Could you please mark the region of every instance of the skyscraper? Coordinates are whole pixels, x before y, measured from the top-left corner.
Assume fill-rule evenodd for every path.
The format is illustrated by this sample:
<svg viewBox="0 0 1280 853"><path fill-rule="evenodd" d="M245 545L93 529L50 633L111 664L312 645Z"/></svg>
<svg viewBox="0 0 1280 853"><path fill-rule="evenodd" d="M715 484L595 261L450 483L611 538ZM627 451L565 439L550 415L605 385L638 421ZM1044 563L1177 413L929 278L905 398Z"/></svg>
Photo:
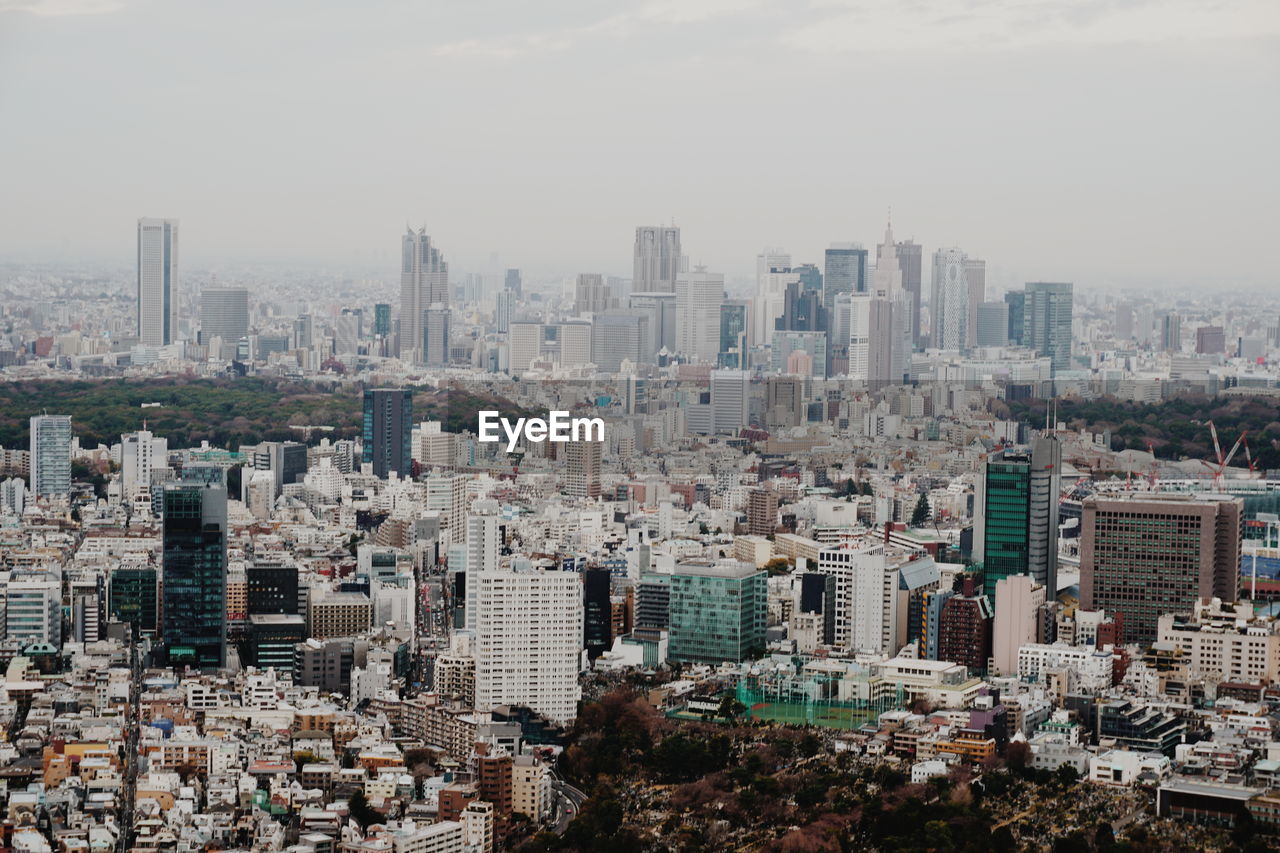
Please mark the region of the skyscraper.
<svg viewBox="0 0 1280 853"><path fill-rule="evenodd" d="M739 369L747 366L748 329L747 324L747 305L740 301L729 301L721 305L719 313L719 351L717 357L718 366L724 368Z"/></svg>
<svg viewBox="0 0 1280 853"><path fill-rule="evenodd" d="M716 665L726 661L740 662L764 651L767 610L767 574L748 563L727 560L717 563L706 561L678 563L670 580L669 657L675 661Z"/></svg>
<svg viewBox="0 0 1280 853"><path fill-rule="evenodd" d="M38 415L30 418L30 459L30 490L36 497L65 497L69 494L71 485L71 454L72 432L70 416L50 415Z"/></svg>
<svg viewBox="0 0 1280 853"><path fill-rule="evenodd" d="M570 441L563 445L566 461L565 495L572 497L598 498L601 493L600 473L603 450L603 443L599 441L586 440Z"/></svg>
<svg viewBox="0 0 1280 853"><path fill-rule="evenodd" d="M960 351L968 346L969 281L968 277L970 266L968 256L958 248L938 249L933 256L932 296L930 306L931 330L931 346L936 349Z"/></svg>
<svg viewBox="0 0 1280 853"><path fill-rule="evenodd" d="M1030 282L1025 286L1023 345L1032 348L1039 356L1051 358L1051 369L1055 372L1070 369L1072 342L1072 311L1073 285L1068 283Z"/></svg>
<svg viewBox="0 0 1280 853"><path fill-rule="evenodd" d="M233 357L238 343L243 338L248 336L249 327L248 290L242 287L209 287L201 290L201 342L208 346L215 337L221 339L221 351L217 353L210 352L211 356L223 358Z"/></svg>
<svg viewBox="0 0 1280 853"><path fill-rule="evenodd" d="M828 318L832 317L836 295L844 293L864 292L868 289L867 274L867 250L857 243L832 243L825 253L825 260L823 280L824 295L823 302Z"/></svg>
<svg viewBox="0 0 1280 853"><path fill-rule="evenodd" d="M1004 300L1007 306L1008 320L1008 343L1019 347L1024 345L1025 322L1024 317L1026 291L1010 291L1005 294Z"/></svg>
<svg viewBox="0 0 1280 853"><path fill-rule="evenodd" d="M691 272L680 273L676 283L676 351L699 363L716 363L720 318L720 310L724 297L724 279L722 274L707 272L705 267L698 266Z"/></svg>
<svg viewBox="0 0 1280 853"><path fill-rule="evenodd" d="M636 228L632 288L632 292L674 292L676 279L681 270L682 260L680 228L673 226L641 226Z"/></svg>
<svg viewBox="0 0 1280 853"><path fill-rule="evenodd" d="M561 571L497 571L480 572L467 578L468 585L476 584L476 645L475 708L486 712L498 705L524 705L560 724L572 723L581 693L578 677L584 635L582 581L576 573Z"/></svg>
<svg viewBox="0 0 1280 853"><path fill-rule="evenodd" d="M617 373L623 361L630 361L634 363L651 362L653 355L651 351L652 339L650 332L651 311L627 310L607 313L594 319L592 327L592 360L603 373ZM513 344L512 351L512 371L516 371L515 348ZM514 324L514 329L523 324Z"/></svg>
<svg viewBox="0 0 1280 853"><path fill-rule="evenodd" d="M393 470L402 478L411 475L412 391L408 389L371 389L364 392L363 405L363 462L372 464L375 476L385 480Z"/></svg>
<svg viewBox="0 0 1280 853"><path fill-rule="evenodd" d="M968 286L968 293L966 327L967 334L966 347L972 347L977 345L977 331L978 309L980 304L985 301L986 283L986 261L972 258L966 258L966 278Z"/></svg>
<svg viewBox="0 0 1280 853"><path fill-rule="evenodd" d="M179 280L178 273L178 220L139 218L137 225L137 333L141 343L151 346L163 346L173 343L177 336Z"/></svg>
<svg viewBox="0 0 1280 853"><path fill-rule="evenodd" d="M162 637L170 665L212 669L224 667L226 659L227 494L220 469L193 469L184 472L183 479L164 488L164 515L162 543L163 609Z"/></svg>
<svg viewBox="0 0 1280 853"><path fill-rule="evenodd" d="M408 228L402 239L402 259L399 339L401 358L421 363L424 358L424 337L426 326L426 310L434 306L447 307L449 300L448 266L440 250L433 245L424 227L415 232Z"/></svg>
<svg viewBox="0 0 1280 853"><path fill-rule="evenodd" d="M391 305L387 303L376 303L374 307L374 335L377 337L386 338L390 336L391 332L391 318L392 316Z"/></svg>
<svg viewBox="0 0 1280 853"><path fill-rule="evenodd" d="M980 303L977 310L977 325L974 345L982 347L999 347L1008 345L1009 311L1009 304L1005 301Z"/></svg>
<svg viewBox="0 0 1280 853"><path fill-rule="evenodd" d="M506 270L504 281L504 289L513 293L518 299L522 294L522 278L520 270L516 268L510 268Z"/></svg>
<svg viewBox="0 0 1280 853"><path fill-rule="evenodd" d="M1026 574L1045 587L1050 598L1057 595L1057 542L1060 490L1061 446L1054 437L1039 437L1033 443L1030 452L996 451L987 462L975 509L975 560L982 562L984 570L984 593L994 602L997 582L1004 577Z"/></svg>
<svg viewBox="0 0 1280 853"><path fill-rule="evenodd" d="M914 345L918 347L921 342L921 324L920 319L922 300L922 246L911 240L897 242L897 258L902 277L902 286L911 299L911 314L909 323Z"/></svg>
<svg viewBox="0 0 1280 853"><path fill-rule="evenodd" d="M154 436L148 430L141 430L137 432L123 435L121 442L121 468L123 492L126 499L131 499L144 488L150 488L152 470L167 468L167 438Z"/></svg>
<svg viewBox="0 0 1280 853"><path fill-rule="evenodd" d="M1138 497L1091 497L1084 499L1080 553L1081 607L1123 614L1126 640L1147 643L1156 638L1160 614L1191 612L1196 601L1217 597L1229 603L1238 599L1243 500L1223 495L1193 496L1156 492Z"/></svg>
<svg viewBox="0 0 1280 853"><path fill-rule="evenodd" d="M744 370L718 369L710 372L710 396L712 411L712 433L737 435L740 430L748 424L749 402L749 376Z"/></svg>
<svg viewBox="0 0 1280 853"><path fill-rule="evenodd" d="M1161 349L1168 353L1179 353L1182 348L1182 318L1177 312L1169 312L1162 317L1160 322L1161 334Z"/></svg>
<svg viewBox="0 0 1280 853"><path fill-rule="evenodd" d="M449 364L451 317L450 309L436 302L424 312L424 324L422 346L422 361L429 366L443 366Z"/></svg>
<svg viewBox="0 0 1280 853"><path fill-rule="evenodd" d="M606 288L603 275L598 273L580 273L577 277L575 284L575 291L574 312L579 315L601 313L609 307Z"/></svg>
<svg viewBox="0 0 1280 853"><path fill-rule="evenodd" d="M589 656L593 661L612 646L613 638L612 632L611 575L607 568L596 566L585 569L582 573L582 578L584 597L584 644Z"/></svg>

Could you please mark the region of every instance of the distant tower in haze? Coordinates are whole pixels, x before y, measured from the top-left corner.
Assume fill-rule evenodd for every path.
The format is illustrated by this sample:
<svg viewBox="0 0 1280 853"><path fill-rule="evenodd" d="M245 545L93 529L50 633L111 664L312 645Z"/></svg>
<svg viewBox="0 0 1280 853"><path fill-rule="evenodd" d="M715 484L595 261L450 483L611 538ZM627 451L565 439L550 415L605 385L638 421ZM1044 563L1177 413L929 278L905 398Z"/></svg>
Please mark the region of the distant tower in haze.
<svg viewBox="0 0 1280 853"><path fill-rule="evenodd" d="M724 300L724 278L722 274L707 272L704 267L698 266L694 271L680 274L676 286L676 350L683 355L700 363L715 364L718 354L721 306Z"/></svg>
<svg viewBox="0 0 1280 853"><path fill-rule="evenodd" d="M867 272L867 250L857 243L833 243L825 252L825 265L823 279L824 299L824 308L829 319L833 316L836 296L845 293L860 293L868 291Z"/></svg>
<svg viewBox="0 0 1280 853"><path fill-rule="evenodd" d="M438 248L432 245L431 239L422 228L415 232L408 228L402 239L402 261L400 315L400 358L420 363L425 360L424 337L427 310L434 306L447 307L449 300L448 266Z"/></svg>
<svg viewBox="0 0 1280 853"><path fill-rule="evenodd" d="M913 346L919 346L921 341L921 325L920 321L922 293L922 246L911 240L897 242L897 259L902 278L902 287L911 298L911 315L909 323L912 336Z"/></svg>
<svg viewBox="0 0 1280 853"><path fill-rule="evenodd" d="M674 293L676 279L681 270L682 260L680 228L673 226L641 226L636 228L632 292L663 292Z"/></svg>
<svg viewBox="0 0 1280 853"><path fill-rule="evenodd" d="M238 342L249 334L248 290L242 287L211 287L201 290L201 342L207 346L214 337L221 339L222 351L219 355L224 358L234 356Z"/></svg>
<svg viewBox="0 0 1280 853"><path fill-rule="evenodd" d="M960 351L966 347L968 339L968 328L969 284L968 280L969 260L964 252L957 248L938 249L933 256L933 270L932 295L930 307L931 327L931 345L936 349Z"/></svg>
<svg viewBox="0 0 1280 853"><path fill-rule="evenodd" d="M1051 369L1055 372L1070 368L1072 341L1072 315L1073 285L1069 283L1031 282L1025 288L1023 315L1024 322L1023 345L1034 349L1039 356L1051 358Z"/></svg>
<svg viewBox="0 0 1280 853"><path fill-rule="evenodd" d="M162 346L170 344L176 339L178 322L178 220L140 218L137 223L137 333L141 343L150 346Z"/></svg>

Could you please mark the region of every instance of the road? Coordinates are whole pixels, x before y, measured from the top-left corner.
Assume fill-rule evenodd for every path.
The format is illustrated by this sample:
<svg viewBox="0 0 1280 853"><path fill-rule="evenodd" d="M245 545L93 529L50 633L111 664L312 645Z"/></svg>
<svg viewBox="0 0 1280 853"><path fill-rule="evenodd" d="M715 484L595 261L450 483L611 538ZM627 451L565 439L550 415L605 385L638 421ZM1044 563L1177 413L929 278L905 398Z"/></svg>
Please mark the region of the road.
<svg viewBox="0 0 1280 853"><path fill-rule="evenodd" d="M128 732L125 749L125 770L120 807L120 832L118 844L119 853L124 853L132 847L133 824L136 794L136 781L138 770L138 756L140 725L140 702L142 669L138 654L135 637L131 637L129 648L130 660L130 706L127 719Z"/></svg>
<svg viewBox="0 0 1280 853"><path fill-rule="evenodd" d="M562 835L567 829L571 821L576 817L587 797L585 793L563 781L553 779L552 788L555 799L555 806L557 818L553 831L558 835Z"/></svg>

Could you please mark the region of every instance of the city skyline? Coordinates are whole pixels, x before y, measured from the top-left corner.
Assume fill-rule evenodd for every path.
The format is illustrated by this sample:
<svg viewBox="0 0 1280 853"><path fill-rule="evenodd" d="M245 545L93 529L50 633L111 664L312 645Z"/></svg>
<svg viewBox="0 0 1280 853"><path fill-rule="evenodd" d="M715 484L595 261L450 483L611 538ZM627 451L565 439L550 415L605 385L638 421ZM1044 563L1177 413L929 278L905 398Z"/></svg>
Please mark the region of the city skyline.
<svg viewBox="0 0 1280 853"><path fill-rule="evenodd" d="M417 26L373 9L352 29L333 15L312 14L306 47L280 39L296 18L281 11L221 9L217 15L185 4L10 2L1 5L0 112L13 127L43 122L40 149L26 133L0 141L0 156L21 165L7 186L14 203L1 216L6 260L120 259L121 229L140 210L182 217L190 269L255 259L382 266L395 260L382 235L408 221L425 224L460 269L481 269L496 251L506 266L570 275L585 268L627 274L629 233L638 222L676 222L691 261L733 277L745 275L759 246L785 245L796 258L817 262L831 241L873 242L889 206L896 210L899 234L933 249L956 244L991 263L989 288L1020 278L1133 285L1267 286L1267 201L1280 187L1264 141L1274 136L1274 115L1264 109L1280 18L1268 4L1238 0L1210 13L1188 3L1128 6L1061 4L1030 14L983 2L952 22L933 4L909 25L885 4L861 9L826 3L787 17L775 3L650 3L611 17L574 3L543 5L536 14L514 7L480 21L461 9L437 14L426 40ZM437 103L426 118L407 115L399 106L408 81L461 78L466 85L435 87ZM166 32L138 57L101 54L114 37ZM633 119L661 106L667 128L704 125L710 134L672 133ZM153 71L173 69L163 88L182 87L160 116ZM336 109L354 118L317 133L299 131ZM51 65L43 57L70 53L100 70L86 79L76 63ZM844 119L822 108L851 91L856 102ZM220 44L234 30L241 52L230 68ZM653 78L641 77L644 56L670 59ZM796 130L821 113L828 124L817 137ZM1221 258L1207 248L1228 241L1246 250ZM71 250L58 235L68 228L82 237ZM875 134L854 133L871 118L880 128ZM1170 252L1181 245L1203 245L1203 253ZM52 98L63 106L54 116L40 106ZM1196 102L1197 122L1186 122L1187 102ZM784 118L759 123L763 107Z"/></svg>

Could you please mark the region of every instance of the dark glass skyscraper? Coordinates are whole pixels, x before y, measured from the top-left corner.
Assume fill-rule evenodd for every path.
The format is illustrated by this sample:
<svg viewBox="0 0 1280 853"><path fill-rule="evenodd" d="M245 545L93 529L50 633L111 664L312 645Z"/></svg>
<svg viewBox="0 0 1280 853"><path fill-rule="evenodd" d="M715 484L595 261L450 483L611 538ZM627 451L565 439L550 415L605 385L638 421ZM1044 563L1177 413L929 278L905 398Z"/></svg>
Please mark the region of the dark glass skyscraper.
<svg viewBox="0 0 1280 853"><path fill-rule="evenodd" d="M1035 350L1038 355L1051 358L1052 371L1056 372L1070 368L1072 343L1072 318L1073 284L1066 283L1031 282L1026 285L1025 291L1023 344Z"/></svg>
<svg viewBox="0 0 1280 853"><path fill-rule="evenodd" d="M227 494L218 468L218 476L203 476L207 469L184 471L183 479L164 487L163 556L163 622L162 639L171 665L211 669L223 667L226 661Z"/></svg>
<svg viewBox="0 0 1280 853"><path fill-rule="evenodd" d="M139 632L153 632L157 631L158 595L157 572L153 567L131 568L121 567L111 573L109 585L109 604L108 611L112 620L131 623Z"/></svg>
<svg viewBox="0 0 1280 853"><path fill-rule="evenodd" d="M407 389L371 389L365 391L363 403L363 462L372 464L375 476L385 480L393 470L401 477L409 477L411 468L412 391Z"/></svg>
<svg viewBox="0 0 1280 853"><path fill-rule="evenodd" d="M718 367L740 369L745 364L747 325L747 306L740 302L725 302L720 309Z"/></svg>
<svg viewBox="0 0 1280 853"><path fill-rule="evenodd" d="M996 583L1002 578L1013 575L1028 574L1045 587L1051 599L1057 594L1057 539L1061 450L1058 441L1050 436L1036 439L1029 454L999 451L988 460L982 485L981 506L977 513L984 571L984 593L994 602Z"/></svg>
<svg viewBox="0 0 1280 853"><path fill-rule="evenodd" d="M592 567L585 570L582 575L584 602L584 645L591 660L595 660L612 646L612 610L610 597L611 587L611 577L608 569L600 567Z"/></svg>
<svg viewBox="0 0 1280 853"><path fill-rule="evenodd" d="M1008 308L1008 340L1011 345L1022 346L1024 338L1024 323L1025 291L1011 291L1006 293L1004 298Z"/></svg>
<svg viewBox="0 0 1280 853"><path fill-rule="evenodd" d="M391 324L392 312L391 305L386 303L377 303L374 307L374 335L383 338L389 337L391 330Z"/></svg>
<svg viewBox="0 0 1280 853"><path fill-rule="evenodd" d="M845 243L836 243L825 251L825 268L823 278L824 297L823 302L827 317L834 317L834 305L836 296L842 293L866 292L868 288L867 273L867 263L868 251L857 244Z"/></svg>

